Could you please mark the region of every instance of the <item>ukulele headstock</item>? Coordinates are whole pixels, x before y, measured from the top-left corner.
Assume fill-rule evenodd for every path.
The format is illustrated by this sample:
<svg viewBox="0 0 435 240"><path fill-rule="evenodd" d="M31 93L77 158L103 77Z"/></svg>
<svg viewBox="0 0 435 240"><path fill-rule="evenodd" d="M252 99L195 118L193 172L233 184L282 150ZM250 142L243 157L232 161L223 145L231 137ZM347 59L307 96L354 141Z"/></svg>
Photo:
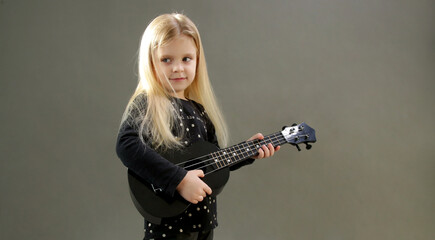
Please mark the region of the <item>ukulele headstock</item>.
<svg viewBox="0 0 435 240"><path fill-rule="evenodd" d="M309 150L312 146L308 143L312 143L316 142L315 130L304 123L302 123L298 125L294 124L290 127L288 127L284 126L282 132L281 132L288 143L297 147L298 151L300 151L301 150L298 144L302 143L306 144L306 149Z"/></svg>

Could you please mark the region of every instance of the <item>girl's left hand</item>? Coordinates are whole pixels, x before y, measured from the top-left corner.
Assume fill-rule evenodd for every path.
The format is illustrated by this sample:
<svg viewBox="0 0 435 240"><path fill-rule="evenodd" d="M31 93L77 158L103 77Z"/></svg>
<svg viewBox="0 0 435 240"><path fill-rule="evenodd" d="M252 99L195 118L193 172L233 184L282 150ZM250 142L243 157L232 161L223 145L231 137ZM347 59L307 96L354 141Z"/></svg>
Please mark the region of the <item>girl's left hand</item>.
<svg viewBox="0 0 435 240"><path fill-rule="evenodd" d="M279 151L280 147L280 146L275 147L270 143L266 146L267 145L262 145L260 149L258 151L259 154L253 157L255 159L260 159L269 157L273 156L275 152ZM256 134L247 140L248 141L256 139L263 140L264 138L264 136L260 133L258 133Z"/></svg>

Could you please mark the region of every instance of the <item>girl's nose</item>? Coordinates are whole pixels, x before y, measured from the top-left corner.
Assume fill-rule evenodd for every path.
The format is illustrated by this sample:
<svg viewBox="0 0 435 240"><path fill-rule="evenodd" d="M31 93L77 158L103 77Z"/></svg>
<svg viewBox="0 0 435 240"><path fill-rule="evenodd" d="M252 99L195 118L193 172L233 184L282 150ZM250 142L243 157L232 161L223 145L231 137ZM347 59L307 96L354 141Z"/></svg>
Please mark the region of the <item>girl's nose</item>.
<svg viewBox="0 0 435 240"><path fill-rule="evenodd" d="M181 63L177 63L173 65L173 72L180 72L184 71L184 69Z"/></svg>

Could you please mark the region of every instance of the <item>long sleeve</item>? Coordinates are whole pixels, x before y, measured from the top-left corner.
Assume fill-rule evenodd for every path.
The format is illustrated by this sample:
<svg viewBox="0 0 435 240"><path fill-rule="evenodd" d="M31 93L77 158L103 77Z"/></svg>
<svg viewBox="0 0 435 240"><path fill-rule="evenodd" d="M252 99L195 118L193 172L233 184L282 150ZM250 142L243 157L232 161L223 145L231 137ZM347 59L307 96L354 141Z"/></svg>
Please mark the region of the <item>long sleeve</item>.
<svg viewBox="0 0 435 240"><path fill-rule="evenodd" d="M118 135L116 146L116 151L118 156L126 167L145 180L157 188L161 188L166 195L173 196L178 185L187 173L188 172L184 169L175 165L168 160L164 158L153 149L150 147L143 144L140 139L137 131L129 125L125 123L121 128Z"/></svg>

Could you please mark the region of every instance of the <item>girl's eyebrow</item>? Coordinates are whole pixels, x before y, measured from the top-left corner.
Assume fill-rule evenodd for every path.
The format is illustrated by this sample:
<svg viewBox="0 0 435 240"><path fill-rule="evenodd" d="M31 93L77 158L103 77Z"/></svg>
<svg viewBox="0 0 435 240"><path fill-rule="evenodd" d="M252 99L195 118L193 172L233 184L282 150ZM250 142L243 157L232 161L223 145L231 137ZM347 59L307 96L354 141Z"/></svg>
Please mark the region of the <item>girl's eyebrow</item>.
<svg viewBox="0 0 435 240"><path fill-rule="evenodd" d="M195 56L196 53L194 52L187 52L181 55L184 57L185 56L191 57ZM161 58L171 58L174 56L170 54L164 54L159 57Z"/></svg>
<svg viewBox="0 0 435 240"><path fill-rule="evenodd" d="M173 56L166 54L165 55L161 55L160 58L170 58Z"/></svg>

